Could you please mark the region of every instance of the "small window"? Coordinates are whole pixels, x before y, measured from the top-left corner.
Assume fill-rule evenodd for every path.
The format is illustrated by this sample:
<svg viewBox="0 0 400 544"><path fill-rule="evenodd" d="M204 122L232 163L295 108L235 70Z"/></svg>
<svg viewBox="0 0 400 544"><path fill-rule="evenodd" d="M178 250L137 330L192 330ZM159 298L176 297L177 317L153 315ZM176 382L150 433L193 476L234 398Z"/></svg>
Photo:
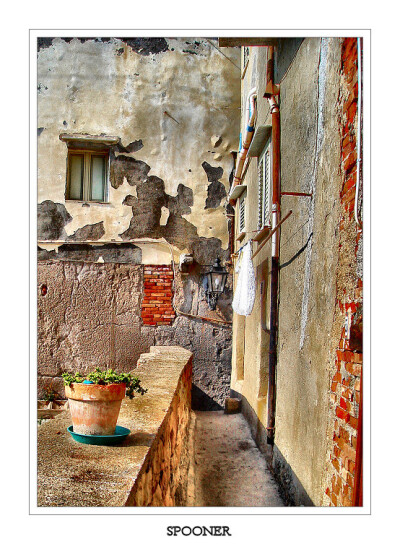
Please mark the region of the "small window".
<svg viewBox="0 0 400 544"><path fill-rule="evenodd" d="M109 151L69 150L68 154L67 183L66 200L75 200L95 202L107 202L108 198Z"/></svg>
<svg viewBox="0 0 400 544"><path fill-rule="evenodd" d="M259 159L258 165L259 183L259 199L258 230L271 226L271 168L272 164L271 155L272 148L271 143L271 139L269 139Z"/></svg>

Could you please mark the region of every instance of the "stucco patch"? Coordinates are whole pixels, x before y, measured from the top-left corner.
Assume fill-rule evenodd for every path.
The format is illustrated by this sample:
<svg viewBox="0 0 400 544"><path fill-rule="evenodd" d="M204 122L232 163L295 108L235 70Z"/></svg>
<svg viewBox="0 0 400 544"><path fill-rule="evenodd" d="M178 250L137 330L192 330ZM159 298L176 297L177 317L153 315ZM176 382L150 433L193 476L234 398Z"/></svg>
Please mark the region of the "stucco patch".
<svg viewBox="0 0 400 544"><path fill-rule="evenodd" d="M120 233L120 237L125 240L144 237L163 238L180 249L187 249L193 253L195 259L202 264L209 263L218 256L226 259L230 251L222 251L222 243L220 239L212 237L199 237L197 227L182 217L182 215L191 213L191 207L193 203L193 190L181 184L178 185L177 196L173 197L165 192L164 181L156 176L147 176L151 166L130 157L120 156L113 163L113 184L119 186L125 178L131 185L135 185L137 198L129 194L124 199L123 204L132 208L132 216L128 229ZM206 165L212 179L220 185L223 185L215 179L222 176L222 168L213 168ZM121 168L122 164L127 164L129 168L127 172ZM168 218L165 211L162 219L162 209L168 209L169 213Z"/></svg>

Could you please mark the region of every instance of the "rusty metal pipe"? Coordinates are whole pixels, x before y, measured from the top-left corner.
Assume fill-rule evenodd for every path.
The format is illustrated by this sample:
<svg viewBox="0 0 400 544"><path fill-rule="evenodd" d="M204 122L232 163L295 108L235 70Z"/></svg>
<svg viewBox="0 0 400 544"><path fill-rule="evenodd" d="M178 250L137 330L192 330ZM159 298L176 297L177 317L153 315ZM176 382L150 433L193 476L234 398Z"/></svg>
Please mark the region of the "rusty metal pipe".
<svg viewBox="0 0 400 544"><path fill-rule="evenodd" d="M276 379L277 357L278 318L278 297L279 275L279 257L272 257L271 278L271 295L270 318L270 333L269 356L268 398L267 403L268 416L267 417L267 444L274 445L275 429L276 399Z"/></svg>
<svg viewBox="0 0 400 544"><path fill-rule="evenodd" d="M266 82L267 88L270 83L273 83L273 75L274 65L273 48L268 46L267 51L267 56L266 75L267 77Z"/></svg>
<svg viewBox="0 0 400 544"><path fill-rule="evenodd" d="M242 180L242 174L249 147L253 137L254 131L254 127L256 119L256 94L255 89L249 93L249 100L252 104L252 113L249 119L247 121L247 114L246 117L246 124L244 136L241 149L239 155L237 164L235 170L234 177L232 185L232 189L237 185L241 184ZM235 204L235 200L231 199L229 201L232 206L236 205Z"/></svg>
<svg viewBox="0 0 400 544"><path fill-rule="evenodd" d="M269 369L268 399L267 404L268 409L267 422L267 441L270 445L274 445L275 429L276 399L276 380L277 358L278 326L279 269L279 246L280 236L279 229L276 228L280 221L280 172L281 168L280 141L280 111L279 106L273 93L278 92L273 80L273 48L268 46L267 57L267 80L266 91L264 95L268 100L271 109L272 123L272 229L276 229L272 238L271 294L270 305L270 330L269 361L268 365Z"/></svg>
<svg viewBox="0 0 400 544"><path fill-rule="evenodd" d="M271 107L272 127L272 228L274 228L280 219L280 112L279 107L274 96L269 96L268 99ZM272 239L272 249L274 257L279 257L279 231L277 231L275 238Z"/></svg>

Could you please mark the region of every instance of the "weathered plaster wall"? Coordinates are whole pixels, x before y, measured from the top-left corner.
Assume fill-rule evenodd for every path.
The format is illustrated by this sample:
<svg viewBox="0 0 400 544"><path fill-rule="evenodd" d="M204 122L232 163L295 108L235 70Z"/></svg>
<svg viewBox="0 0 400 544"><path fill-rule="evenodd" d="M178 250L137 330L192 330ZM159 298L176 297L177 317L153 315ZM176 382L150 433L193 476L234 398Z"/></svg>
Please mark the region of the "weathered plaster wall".
<svg viewBox="0 0 400 544"><path fill-rule="evenodd" d="M281 81L280 107L281 115L281 191L313 193L313 198L281 196L281 217L285 216L290 209L293 213L281 228L280 284L279 297L279 329L275 444L272 452L266 440L269 333L262 328L264 304L268 307L265 323L268 330L270 297L269 270L271 247L269 242L254 260L257 275L256 300L252 314L245 318L234 315L233 334L240 344L234 349L231 389L242 396L242 407L258 443L267 456L282 487L289 504L322 505L324 501L326 462L326 454L329 444L326 434L330 420L329 407L329 377L341 332L334 324L338 267L341 178L340 174L341 154L340 126L337 105L341 81L341 39L311 38L289 44L281 65L277 62L275 72ZM258 124L270 124L269 109L263 96L265 85L265 50L251 47L250 61L242 87L242 96L247 96L248 90L257 86ZM245 243L257 228L258 191L257 159L252 159L245 180L247 187L246 236L241 244ZM354 280L347 278L349 287Z"/></svg>
<svg viewBox="0 0 400 544"><path fill-rule="evenodd" d="M51 262L38 264L38 364L39 384L38 396L42 399L43 387L52 384L59 392L63 391L61 375L63 371L78 371L82 373L97 366L103 367L115 367L121 370L129 371L133 369L141 352L147 351L153 343L154 332L147 327L142 330L140 323L140 305L143 274L142 267L138 265L117 265L110 263L80 263Z"/></svg>
<svg viewBox="0 0 400 544"><path fill-rule="evenodd" d="M116 38L90 39L69 39L55 38L42 40L38 54L38 236L39 240L61 240L86 239L108 241L147 237L159 238L164 237L180 250L192 251L202 264L208 264L217 251L220 255L228 246L228 235L224 209L233 163L231 152L237 150L239 103L239 70L206 39L143 39L129 40ZM111 149L109 203L102 204L65 201L66 164L67 146L58 139L61 133L109 134L119 137L121 142ZM238 51L233 50L227 54L233 62L237 62Z"/></svg>
<svg viewBox="0 0 400 544"><path fill-rule="evenodd" d="M336 280L339 243L340 145L336 105L340 83L340 39L307 39L299 49L295 62L282 84L282 191L313 192L313 198L282 197L282 216L292 209L294 213L282 229L281 252L279 332L276 429L274 466L295 504L322 504L327 443L326 436L329 408L328 380L330 363L334 355L331 345L336 291Z"/></svg>
<svg viewBox="0 0 400 544"><path fill-rule="evenodd" d="M218 312L211 312L203 300L202 275L218 256L225 262L230 256L228 228L225 211L233 163L232 152L237 150L240 109L238 51L233 50L222 55L216 48L216 40L188 38L44 38L38 42L38 260L47 264L39 266L38 289L47 284L47 295L39 295L39 396L52 378L57 387L61 371L68 368L85 369L95 361L120 368L133 367L140 353L153 344L177 342L194 350L195 398L201 397L205 406L222 407L229 388L231 327L207 324L191 318L181 317L165 327L142 326L140 310L143 299L143 265L171 265L171 251L176 264L181 253L192 253L195 260L193 272L182 280L176 295L181 311L228 319L231 290L220 300ZM110 148L109 202L105 203L82 202L66 200L67 145L59 139L61 133L117 136L120 142ZM149 239L166 240L168 244L148 243Z"/></svg>
<svg viewBox="0 0 400 544"><path fill-rule="evenodd" d="M145 265L48 261L38 264L38 397L43 398L44 389L50 386L63 395L62 371L78 371L82 373L97 366L117 368L121 371L130 371L135 368L139 355L155 345L179 345L193 352L193 390L194 407L198 409L222 409L229 392L231 353L231 326L204 322L199 319L180 316L168 324L156 327L143 325L142 314L142 302L144 298L144 279ZM210 312L206 302L200 273L185 276L176 272L176 286L175 299L177 307L186 313L207 316ZM219 300L218 307L222 318L231 319L230 301L232 294L230 282L225 293Z"/></svg>

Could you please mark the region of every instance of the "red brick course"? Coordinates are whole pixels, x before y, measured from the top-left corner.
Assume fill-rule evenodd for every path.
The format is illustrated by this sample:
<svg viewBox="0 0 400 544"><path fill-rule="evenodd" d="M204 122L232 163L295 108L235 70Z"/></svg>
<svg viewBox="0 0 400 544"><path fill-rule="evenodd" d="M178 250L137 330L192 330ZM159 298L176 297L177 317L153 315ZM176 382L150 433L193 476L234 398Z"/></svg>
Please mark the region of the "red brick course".
<svg viewBox="0 0 400 544"><path fill-rule="evenodd" d="M176 316L173 306L173 292L172 288L173 272L171 266L165 265L144 265L144 294L142 302L142 310L141 314L143 325L153 326L162 325L171 325Z"/></svg>

